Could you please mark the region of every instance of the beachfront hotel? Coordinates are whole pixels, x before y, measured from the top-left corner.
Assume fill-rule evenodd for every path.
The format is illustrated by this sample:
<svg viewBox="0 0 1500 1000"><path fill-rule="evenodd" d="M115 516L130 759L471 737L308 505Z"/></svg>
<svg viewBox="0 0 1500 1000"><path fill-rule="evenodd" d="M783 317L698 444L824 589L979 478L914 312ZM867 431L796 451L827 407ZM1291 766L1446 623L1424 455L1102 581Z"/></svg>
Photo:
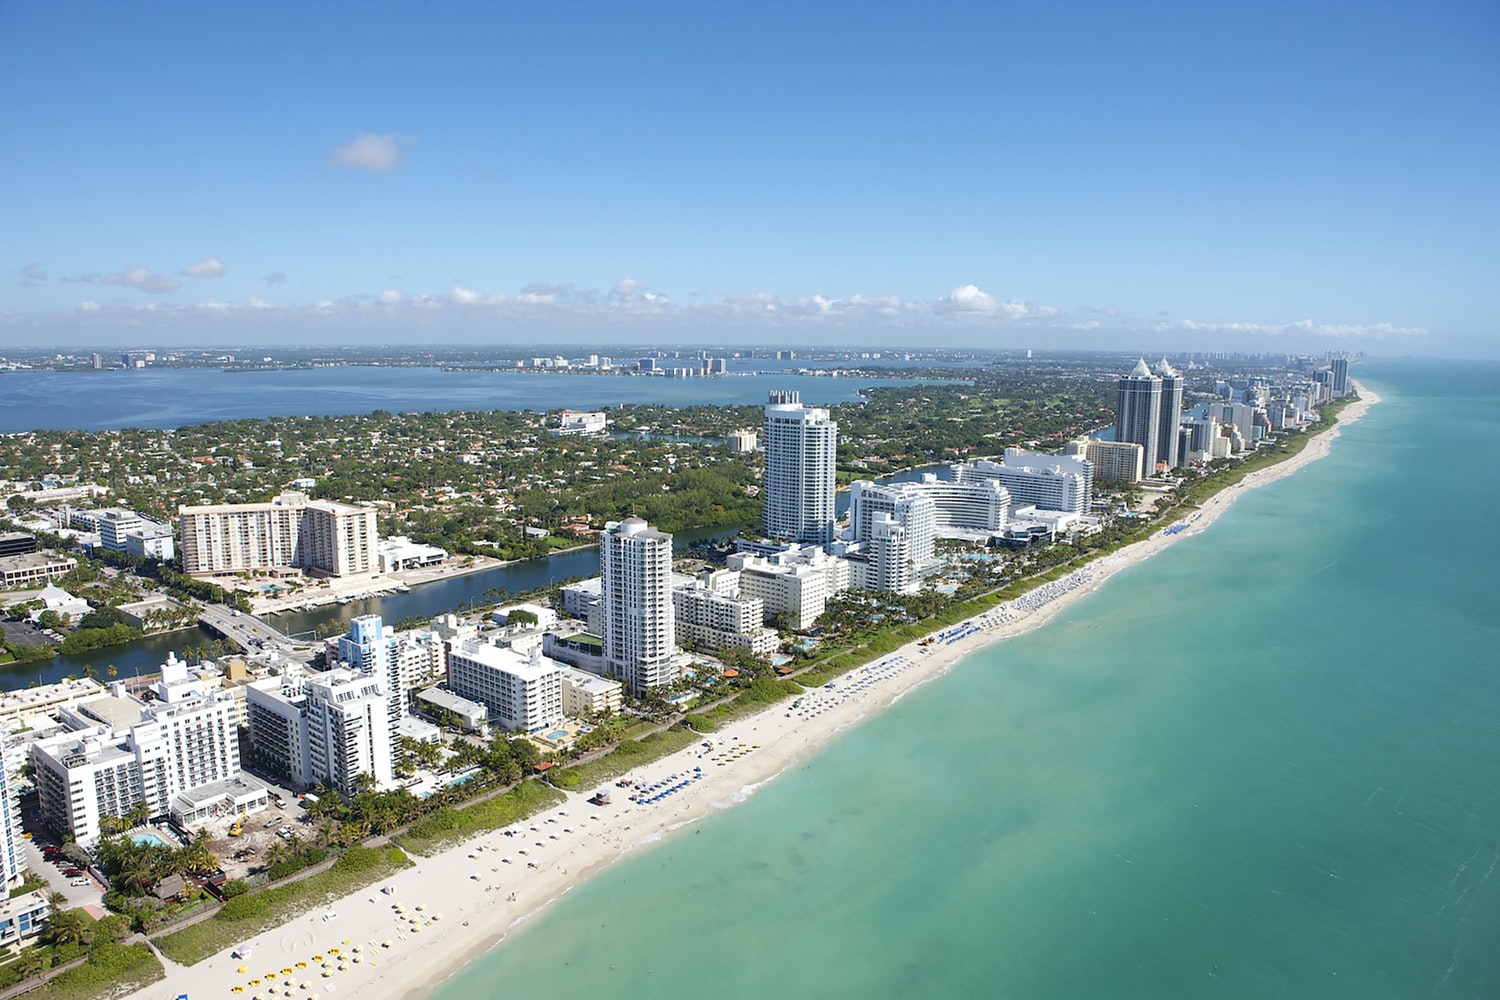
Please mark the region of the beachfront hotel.
<svg viewBox="0 0 1500 1000"><path fill-rule="evenodd" d="M802 406L797 390L773 391L765 410L763 442L765 456L763 529L766 536L780 541L825 544L834 540L837 427L827 409Z"/></svg>
<svg viewBox="0 0 1500 1000"><path fill-rule="evenodd" d="M379 570L377 521L374 509L326 501L313 501L300 492L286 492L264 503L180 506L183 568L191 575L200 577L254 570L305 569L316 575L341 577L376 574Z"/></svg>
<svg viewBox="0 0 1500 1000"><path fill-rule="evenodd" d="M564 695L564 665L543 655L540 640L535 641L526 650L474 640L466 640L452 646L448 659L448 688L455 695L482 704L487 708L489 721L502 730L538 733L557 726L565 718Z"/></svg>
<svg viewBox="0 0 1500 1000"><path fill-rule="evenodd" d="M31 752L42 818L56 832L70 835L89 848L101 837L101 818L126 815L134 804L145 802L153 815L171 815L186 826L202 808L204 788L227 788L237 779L266 790L240 771L237 709L233 695L216 688L216 683L193 676L184 662L169 658L151 692L155 699L149 702L127 695L119 682L110 685L110 694L62 708L58 718L70 731L34 742Z"/></svg>
<svg viewBox="0 0 1500 1000"><path fill-rule="evenodd" d="M258 761L304 789L323 781L345 796L356 793L360 775L371 775L378 790L394 786L394 744L388 698L380 678L345 668L338 668L308 678L289 674L249 684L246 693L251 747Z"/></svg>
<svg viewBox="0 0 1500 1000"><path fill-rule="evenodd" d="M766 623L779 621L790 630L810 629L825 609L827 601L851 586L851 565L849 561L829 554L817 545L796 546L764 555L748 552L730 554L726 564L729 569L739 572L739 593L762 600Z"/></svg>
<svg viewBox="0 0 1500 1000"><path fill-rule="evenodd" d="M974 483L990 480L998 481L1009 493L1011 511L1030 504L1042 509L1088 514L1092 500L1093 469L1087 459L1074 456L1041 454L1016 448L1007 448L1000 463L984 460L952 466L954 477L960 483Z"/></svg>
<svg viewBox="0 0 1500 1000"><path fill-rule="evenodd" d="M672 535L652 528L642 518L631 517L622 522L610 522L600 536L601 584L600 618L606 673L622 681L637 697L652 688L672 683L678 677L672 597Z"/></svg>
<svg viewBox="0 0 1500 1000"><path fill-rule="evenodd" d="M1132 442L1089 439L1084 444L1084 456L1093 468L1095 478L1100 482L1134 483L1141 481L1144 475L1144 448L1139 444Z"/></svg>
<svg viewBox="0 0 1500 1000"><path fill-rule="evenodd" d="M774 630L764 627L764 602L759 598L740 593L740 574L732 570L719 570L673 588L672 597L677 638L683 645L706 651L743 647L759 657L775 652L779 644L779 636Z"/></svg>

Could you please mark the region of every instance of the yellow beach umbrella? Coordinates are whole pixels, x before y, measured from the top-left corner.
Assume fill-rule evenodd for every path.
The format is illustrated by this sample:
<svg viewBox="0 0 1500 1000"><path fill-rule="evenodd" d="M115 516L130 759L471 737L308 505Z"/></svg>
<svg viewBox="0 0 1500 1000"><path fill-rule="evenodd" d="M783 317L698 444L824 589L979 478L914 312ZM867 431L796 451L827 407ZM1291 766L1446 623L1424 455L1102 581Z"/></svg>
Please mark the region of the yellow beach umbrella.
<svg viewBox="0 0 1500 1000"><path fill-rule="evenodd" d="M243 975L248 973L248 966L243 965L238 968L238 973Z"/></svg>

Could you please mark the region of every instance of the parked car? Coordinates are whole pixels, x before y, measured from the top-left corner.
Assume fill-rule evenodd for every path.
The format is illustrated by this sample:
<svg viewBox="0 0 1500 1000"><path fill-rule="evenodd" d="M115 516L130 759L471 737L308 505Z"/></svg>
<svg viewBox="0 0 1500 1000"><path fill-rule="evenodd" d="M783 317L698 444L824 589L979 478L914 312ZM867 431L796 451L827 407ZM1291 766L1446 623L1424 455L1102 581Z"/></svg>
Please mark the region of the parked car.
<svg viewBox="0 0 1500 1000"><path fill-rule="evenodd" d="M93 885L90 879L82 877L70 879L69 884L70 886L81 887Z"/></svg>

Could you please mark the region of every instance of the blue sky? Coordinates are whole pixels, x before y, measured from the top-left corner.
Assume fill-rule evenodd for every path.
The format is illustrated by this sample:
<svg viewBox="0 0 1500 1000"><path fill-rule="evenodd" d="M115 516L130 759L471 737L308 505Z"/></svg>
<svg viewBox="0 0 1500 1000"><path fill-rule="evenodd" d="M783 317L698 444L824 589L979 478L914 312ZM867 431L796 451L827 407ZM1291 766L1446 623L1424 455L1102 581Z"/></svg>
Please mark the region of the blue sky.
<svg viewBox="0 0 1500 1000"><path fill-rule="evenodd" d="M1500 356L1494 288L1500 281L1500 6L1493 3L993 4L254 4L0 4L0 89L9 96L0 165L0 344L275 342L748 342L1313 350Z"/></svg>

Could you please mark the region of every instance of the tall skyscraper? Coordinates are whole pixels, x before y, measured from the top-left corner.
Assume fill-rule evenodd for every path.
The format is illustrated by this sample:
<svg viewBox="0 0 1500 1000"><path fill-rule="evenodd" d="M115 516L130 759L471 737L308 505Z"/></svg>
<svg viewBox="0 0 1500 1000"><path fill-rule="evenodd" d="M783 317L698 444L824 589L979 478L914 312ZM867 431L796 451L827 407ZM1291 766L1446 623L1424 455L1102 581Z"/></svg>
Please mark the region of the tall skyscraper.
<svg viewBox="0 0 1500 1000"><path fill-rule="evenodd" d="M642 518L634 517L609 525L599 539L602 583L601 614L604 656L607 672L625 683L635 696L676 680L674 620L671 592L672 535L650 527Z"/></svg>
<svg viewBox="0 0 1500 1000"><path fill-rule="evenodd" d="M1349 386L1348 373L1348 360L1344 358L1334 358L1331 363L1332 379L1332 389L1335 396L1342 396L1347 394Z"/></svg>
<svg viewBox="0 0 1500 1000"><path fill-rule="evenodd" d="M1156 461L1165 463L1170 470L1181 466L1178 444L1178 432L1183 406L1184 378L1163 357L1157 366L1155 374L1161 379L1161 398L1158 425L1158 440ZM1147 475L1154 474L1154 467L1146 470Z"/></svg>
<svg viewBox="0 0 1500 1000"><path fill-rule="evenodd" d="M802 406L797 391L773 391L765 410L764 437L765 466L763 528L768 537L783 541L825 544L834 540L837 425L826 409Z"/></svg>
<svg viewBox="0 0 1500 1000"><path fill-rule="evenodd" d="M1152 373L1142 358L1130 373L1119 380L1114 440L1140 444L1144 451L1143 462L1145 474L1149 476L1154 474L1158 456L1162 399L1162 380Z"/></svg>

